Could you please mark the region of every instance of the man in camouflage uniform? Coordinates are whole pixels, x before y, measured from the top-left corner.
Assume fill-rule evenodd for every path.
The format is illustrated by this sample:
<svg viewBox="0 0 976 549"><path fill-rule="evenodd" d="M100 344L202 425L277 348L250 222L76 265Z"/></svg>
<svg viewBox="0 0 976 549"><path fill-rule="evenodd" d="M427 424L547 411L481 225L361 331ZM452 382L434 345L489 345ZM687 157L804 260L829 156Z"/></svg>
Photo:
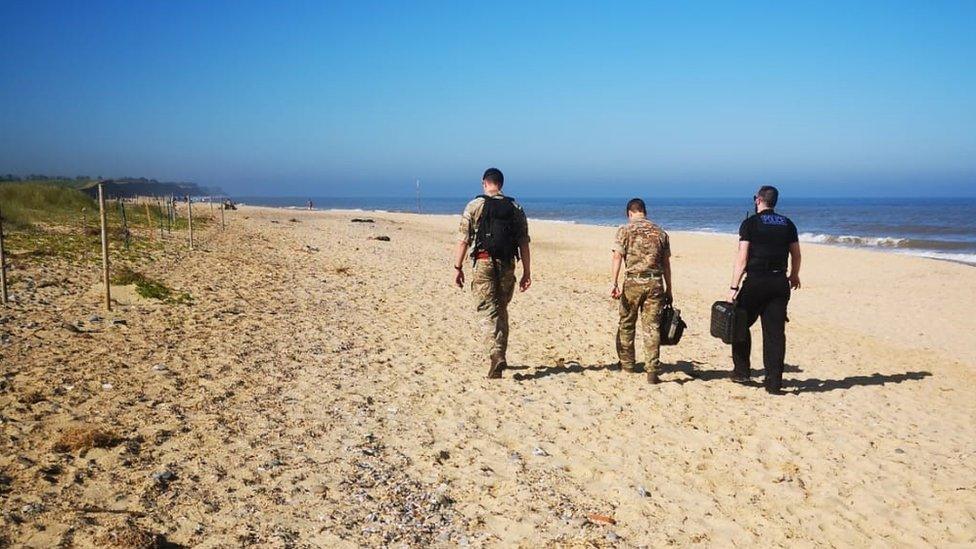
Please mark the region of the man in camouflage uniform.
<svg viewBox="0 0 976 549"><path fill-rule="evenodd" d="M658 383L658 370L660 363L660 341L659 324L660 314L665 302L670 301L672 293L669 237L663 229L646 218L646 206L642 199L635 198L628 202L626 211L628 218L628 223L619 227L615 239L613 250L611 298L620 299L620 318L616 341L616 347L622 371L635 372L635 353L634 344L636 323L639 315L641 319L647 377L648 383ZM617 283L622 261L625 265L625 275L622 291Z"/></svg>
<svg viewBox="0 0 976 549"><path fill-rule="evenodd" d="M465 280L463 266L469 247L472 247L473 270L471 289L474 297L486 353L490 360L488 378L499 379L506 365L506 354L509 332L508 305L514 295L516 258L504 259L493 258L476 240L479 224L486 208L486 200L511 200L514 207L514 236L523 268L519 285L520 291L525 292L531 285L529 238L526 217L521 207L501 192L504 181L502 172L491 167L482 175L483 194L469 202L463 212L458 232L458 241L454 265L456 286L463 288Z"/></svg>

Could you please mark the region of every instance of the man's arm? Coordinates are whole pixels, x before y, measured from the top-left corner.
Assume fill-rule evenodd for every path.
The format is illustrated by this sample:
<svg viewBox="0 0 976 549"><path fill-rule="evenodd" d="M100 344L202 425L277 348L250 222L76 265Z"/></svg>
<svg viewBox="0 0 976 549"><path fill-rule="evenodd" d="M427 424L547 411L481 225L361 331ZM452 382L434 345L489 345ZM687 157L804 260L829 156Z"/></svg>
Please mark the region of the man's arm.
<svg viewBox="0 0 976 549"><path fill-rule="evenodd" d="M463 263L465 259L468 247L468 242L459 239L456 249L454 264L455 274L455 283L459 288L463 288L465 279L463 271Z"/></svg>
<svg viewBox="0 0 976 549"><path fill-rule="evenodd" d="M521 293L527 291L531 285L531 259L529 242L527 239L523 239L519 246L519 252L523 270L522 276L519 285Z"/></svg>
<svg viewBox="0 0 976 549"><path fill-rule="evenodd" d="M479 199L475 199L468 203L462 213L457 235L458 242L456 248L453 265L455 273L455 285L462 289L465 279L463 271L464 262L467 256L467 252L474 239L474 227L473 220L476 214L479 203Z"/></svg>
<svg viewBox="0 0 976 549"><path fill-rule="evenodd" d="M624 256L617 250L613 251L611 273L612 282L611 291L611 297L614 299L618 299L621 293L618 284L619 274Z"/></svg>
<svg viewBox="0 0 976 549"><path fill-rule="evenodd" d="M732 273L732 280L730 286L729 300L733 301L738 294L740 285L748 260L750 241L740 241L734 266Z"/></svg>
<svg viewBox="0 0 976 549"><path fill-rule="evenodd" d="M519 283L519 287L521 292L528 290L531 285L531 268L530 239L529 235L527 217L520 205L517 210L517 218L520 225L519 231L520 235L518 243L519 256L523 267L522 276Z"/></svg>
<svg viewBox="0 0 976 549"><path fill-rule="evenodd" d="M663 265L663 275L665 283L665 294L669 302L673 300L672 274L670 258L670 254L664 256Z"/></svg>
<svg viewBox="0 0 976 549"><path fill-rule="evenodd" d="M791 289L799 289L801 286L799 275L801 260L801 254L799 242L793 242L790 246L789 251L791 259L790 264L790 269L789 280Z"/></svg>

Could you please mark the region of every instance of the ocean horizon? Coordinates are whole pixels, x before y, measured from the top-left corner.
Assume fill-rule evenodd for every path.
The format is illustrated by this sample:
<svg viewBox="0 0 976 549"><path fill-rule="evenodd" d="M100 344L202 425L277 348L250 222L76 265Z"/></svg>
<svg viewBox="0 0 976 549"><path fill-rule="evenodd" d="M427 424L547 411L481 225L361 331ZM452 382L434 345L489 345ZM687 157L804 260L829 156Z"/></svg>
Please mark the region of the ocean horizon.
<svg viewBox="0 0 976 549"><path fill-rule="evenodd" d="M906 254L958 262L976 266L976 198L782 198L776 209L793 220L798 227L801 241ZM741 221L752 212L751 200L736 198L660 198L647 201L648 216L667 230L724 234L736 234ZM417 197L338 197L242 196L237 199L240 203L261 206L304 209L310 199L315 210L336 210L436 214L459 214L470 197L421 197L418 205ZM619 225L625 221L624 207L628 198L608 197L566 198L519 198L520 202L530 219L608 226Z"/></svg>

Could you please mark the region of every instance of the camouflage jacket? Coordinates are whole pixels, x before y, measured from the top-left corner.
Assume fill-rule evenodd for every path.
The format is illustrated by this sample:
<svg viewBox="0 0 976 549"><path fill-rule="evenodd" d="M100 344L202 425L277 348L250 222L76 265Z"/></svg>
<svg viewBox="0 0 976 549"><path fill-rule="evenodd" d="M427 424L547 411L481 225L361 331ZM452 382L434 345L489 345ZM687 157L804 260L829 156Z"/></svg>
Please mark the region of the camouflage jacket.
<svg viewBox="0 0 976 549"><path fill-rule="evenodd" d="M613 251L620 253L625 259L625 276L633 276L662 273L664 259L671 256L670 246L668 234L661 227L646 219L637 219L619 227L614 242Z"/></svg>
<svg viewBox="0 0 976 549"><path fill-rule="evenodd" d="M458 231L458 240L467 243L469 246L473 244L484 207L485 198L477 197L469 202L464 209ZM514 202L517 214L517 221L521 226L520 231L524 236L520 244L523 245L528 244L530 240L528 230L527 220L521 206L516 202ZM503 195L500 192L496 197L500 199Z"/></svg>

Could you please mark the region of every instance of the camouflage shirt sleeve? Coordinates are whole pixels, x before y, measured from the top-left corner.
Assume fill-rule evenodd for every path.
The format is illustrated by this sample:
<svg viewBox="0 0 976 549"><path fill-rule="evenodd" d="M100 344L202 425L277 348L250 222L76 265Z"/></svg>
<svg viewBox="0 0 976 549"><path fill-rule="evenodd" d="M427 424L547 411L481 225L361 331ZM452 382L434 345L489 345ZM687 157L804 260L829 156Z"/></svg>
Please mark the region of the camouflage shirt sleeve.
<svg viewBox="0 0 976 549"><path fill-rule="evenodd" d="M626 256L627 250L627 243L626 239L627 231L626 232L627 226L625 225L619 227L616 233L613 246L611 251L621 254L622 256Z"/></svg>
<svg viewBox="0 0 976 549"><path fill-rule="evenodd" d="M458 240L466 243L470 246L473 242L476 234L478 221L480 216L483 205L483 199L477 198L470 201L463 210L461 219L457 235Z"/></svg>
<svg viewBox="0 0 976 549"><path fill-rule="evenodd" d="M519 245L525 245L529 244L531 240L529 235L527 217L521 205L516 204L518 214L517 221L519 224L519 235L520 233Z"/></svg>

